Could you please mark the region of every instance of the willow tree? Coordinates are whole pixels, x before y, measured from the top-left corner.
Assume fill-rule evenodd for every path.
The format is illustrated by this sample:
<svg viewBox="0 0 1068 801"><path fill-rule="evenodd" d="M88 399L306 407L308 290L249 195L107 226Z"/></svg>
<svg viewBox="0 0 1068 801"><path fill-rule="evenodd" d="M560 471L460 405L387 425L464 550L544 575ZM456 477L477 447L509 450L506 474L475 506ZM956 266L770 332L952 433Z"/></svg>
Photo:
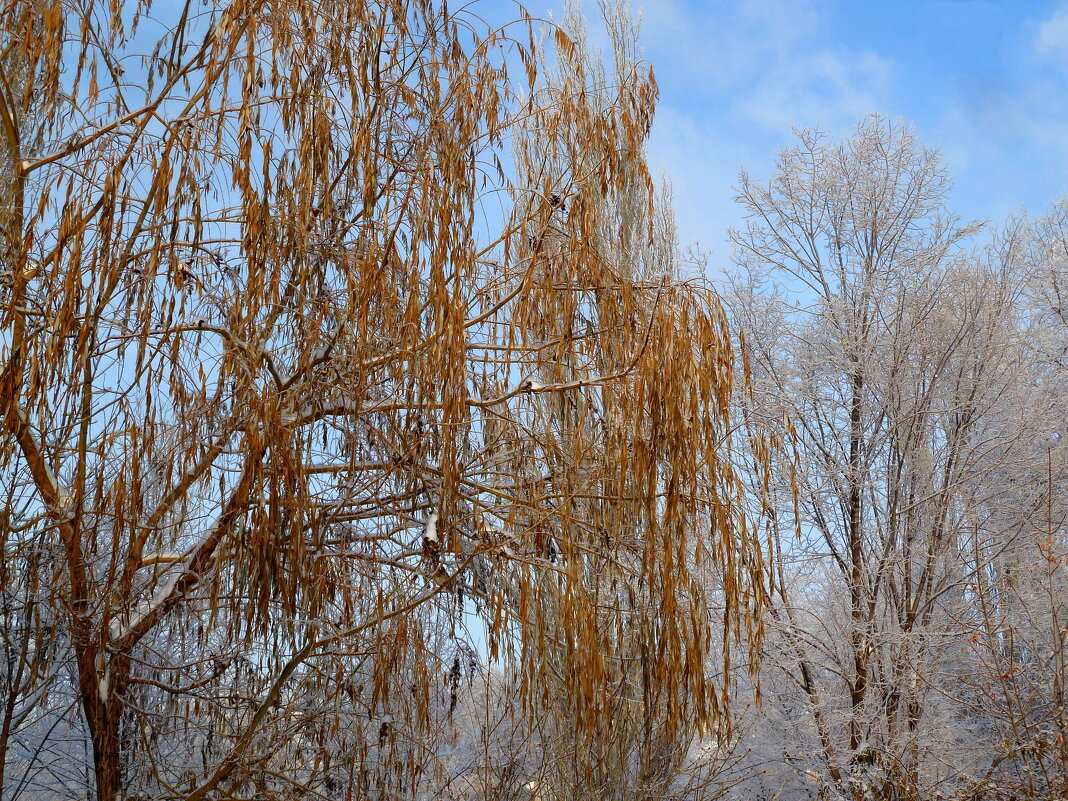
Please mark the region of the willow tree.
<svg viewBox="0 0 1068 801"><path fill-rule="evenodd" d="M528 713L544 706L555 676L573 683L566 726L587 743L610 734L624 664L667 738L720 720L724 687L709 685L710 625L698 563L718 565L728 633L752 623L761 570L758 549L737 522L734 477L720 453L725 443L731 362L723 315L711 292L639 270L632 254L658 251L642 145L652 119L656 84L634 59L611 86L579 68L545 92L530 20L497 29L441 3L263 0L181 5L21 0L3 8L0 98L5 182L2 386L4 517L5 631L24 647L8 649L5 797L42 784L51 792L78 783L79 742L87 743L84 780L99 797L199 798L420 792L428 759L419 744L442 724L457 686L466 617L481 614L491 655L513 655ZM551 40L562 63L579 64L575 42L554 29Z"/></svg>
<svg viewBox="0 0 1068 801"><path fill-rule="evenodd" d="M534 95L551 116L525 122L515 142L522 183L568 202L531 234L532 265L546 290L518 304L523 335L548 344L554 352L534 367L534 380L553 390L537 393L511 472L530 475L526 455L548 445L522 494L552 498L552 508L522 522L545 539L539 550L551 562L558 542L561 562L549 571L544 563L520 576L521 597L531 595L527 582L538 582L542 592L518 617L524 650L549 670L523 672L524 680L536 685L538 734L556 750L539 768L536 783L542 797L666 798L679 791L692 799L705 773L687 759L694 732L723 721L729 683L710 684L705 677L710 645L729 663L731 643L741 626L758 622L756 577L764 570L759 549L733 511L740 491L727 461L729 391L732 385L729 337L716 295L701 280L679 281L673 217L669 204L655 192L645 168L642 144L652 120L655 81L636 48L637 32L622 3L603 3L614 56L607 70L592 54L574 12L564 20L575 45L562 49ZM612 185L580 183L601 166L612 165ZM621 139L613 131L634 127L640 136ZM730 613L710 616L710 609L722 600ZM574 108L567 99L585 94L586 106ZM580 625L586 636L576 640L567 629ZM586 690L600 682L612 692Z"/></svg>

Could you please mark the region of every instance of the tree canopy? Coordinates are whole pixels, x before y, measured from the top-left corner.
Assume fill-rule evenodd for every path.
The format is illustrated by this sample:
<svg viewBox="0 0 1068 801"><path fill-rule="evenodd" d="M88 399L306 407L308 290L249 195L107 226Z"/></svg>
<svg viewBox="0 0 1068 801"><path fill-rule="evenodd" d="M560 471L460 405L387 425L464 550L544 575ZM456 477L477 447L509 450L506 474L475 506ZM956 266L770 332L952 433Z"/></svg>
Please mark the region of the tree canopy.
<svg viewBox="0 0 1068 801"><path fill-rule="evenodd" d="M765 568L761 548L739 513L740 485L728 454L734 363L724 311L705 282L679 280L670 211L654 190L643 157L657 90L622 7L606 8L616 56L608 72L589 54L578 17L554 27L527 18L493 29L476 12L425 0L319 2L289 0L164 4L16 0L0 17L4 264L2 361L5 709L1 742L4 799L51 792L151 798L430 797L438 735L448 727L468 663L489 660L517 687L518 716L565 740L574 756L526 777L569 799L620 782L668 787L695 734L726 722L728 678L713 679L713 660L744 632L757 633Z"/></svg>

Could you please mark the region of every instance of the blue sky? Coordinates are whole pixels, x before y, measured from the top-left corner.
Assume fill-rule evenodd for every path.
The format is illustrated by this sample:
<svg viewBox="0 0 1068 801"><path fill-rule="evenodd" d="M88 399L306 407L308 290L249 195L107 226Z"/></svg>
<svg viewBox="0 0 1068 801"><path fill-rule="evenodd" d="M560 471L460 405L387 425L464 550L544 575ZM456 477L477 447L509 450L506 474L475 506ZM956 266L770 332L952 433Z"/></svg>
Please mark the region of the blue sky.
<svg viewBox="0 0 1068 801"><path fill-rule="evenodd" d="M926 145L940 149L955 186L949 206L962 217L998 221L1014 211L1041 213L1049 202L1068 194L1068 0L919 0L870 2L852 0L632 0L642 15L642 44L660 85L661 99L648 154L654 171L666 174L674 186L682 243L698 240L711 254L710 272L718 273L731 258L725 230L740 219L732 188L743 165L755 178L769 176L778 150L792 141L791 127L822 127L837 135L847 135L861 116L875 112L912 123ZM587 0L582 8L589 17L597 16L597 3ZM562 1L541 6L558 18ZM538 14L539 1L527 0L528 10Z"/></svg>

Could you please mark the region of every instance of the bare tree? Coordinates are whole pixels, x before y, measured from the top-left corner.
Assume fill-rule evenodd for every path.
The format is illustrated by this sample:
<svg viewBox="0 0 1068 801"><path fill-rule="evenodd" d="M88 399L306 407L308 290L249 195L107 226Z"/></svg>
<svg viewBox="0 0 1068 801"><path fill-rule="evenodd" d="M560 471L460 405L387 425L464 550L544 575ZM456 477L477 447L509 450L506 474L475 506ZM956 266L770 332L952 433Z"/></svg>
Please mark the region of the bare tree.
<svg viewBox="0 0 1068 801"><path fill-rule="evenodd" d="M1020 243L1010 234L984 251L969 244L979 226L960 222L946 208L947 179L936 152L923 148L908 127L869 117L841 144L820 133L801 132L798 145L782 153L775 174L766 185L742 175L738 197L747 210L747 226L732 234L742 271L735 280L731 310L746 336L744 347L755 390L740 401L749 419L767 426L783 455L779 482L752 488L769 512L780 574L773 606L777 699L812 734L813 752L796 759L799 785L846 797L926 799L953 768L938 769L930 759L928 734L942 723L935 676L961 653L955 613L973 565L969 546L973 524L984 503L979 479L1002 465L1011 444L1028 433L985 425L1024 376L1023 336L1015 321L1023 279ZM769 446L770 440L754 439L754 454Z"/></svg>
<svg viewBox="0 0 1068 801"><path fill-rule="evenodd" d="M976 480L982 502L972 525L973 551L969 563L971 579L961 617L962 632L970 647L970 659L950 682L968 717L976 754L970 782L965 786L972 797L1061 798L1068 789L1068 719L1065 712L1065 650L1068 643L1068 588L1065 490L1068 483L1068 454L1064 446L1065 348L1068 342L1060 301L1066 270L1064 205L1055 205L1049 213L1026 226L1021 220L1014 226L1018 248L1024 252L1017 272L1027 280L1020 302L1018 324L1026 336L1026 379L1002 400L1000 412L985 421L981 435L987 442L1011 443L992 452L997 466Z"/></svg>

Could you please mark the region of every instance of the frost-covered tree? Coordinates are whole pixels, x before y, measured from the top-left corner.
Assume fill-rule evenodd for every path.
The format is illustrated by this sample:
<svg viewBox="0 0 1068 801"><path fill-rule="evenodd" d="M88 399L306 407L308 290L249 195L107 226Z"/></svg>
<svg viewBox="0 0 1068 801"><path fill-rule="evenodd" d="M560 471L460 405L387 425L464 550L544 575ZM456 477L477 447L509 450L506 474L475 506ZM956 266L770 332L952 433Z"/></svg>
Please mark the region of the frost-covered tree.
<svg viewBox="0 0 1068 801"><path fill-rule="evenodd" d="M738 197L746 210L746 225L732 234L739 266L729 303L741 331L753 390L739 401L754 430L752 454L777 444L778 480L750 488L770 518L779 578L772 599L772 651L767 658L768 730L797 725L806 737L803 749L790 737L764 748L783 768L786 783L838 798L925 799L971 777L949 753L968 737L945 680L971 668L963 620L974 596L976 578L992 570L990 553L974 557L975 526L990 510L989 479L1019 462L1019 444L1037 431L1036 421L1017 416L1016 426L1001 426L1009 399L1020 397L1031 359L1018 312L1025 281L1025 233L1012 230L987 246L976 245L977 225L960 221L947 210L948 180L937 153L922 146L910 128L871 117L841 143L819 133L802 132L799 143L781 154L775 173L765 184L742 174Z"/></svg>

